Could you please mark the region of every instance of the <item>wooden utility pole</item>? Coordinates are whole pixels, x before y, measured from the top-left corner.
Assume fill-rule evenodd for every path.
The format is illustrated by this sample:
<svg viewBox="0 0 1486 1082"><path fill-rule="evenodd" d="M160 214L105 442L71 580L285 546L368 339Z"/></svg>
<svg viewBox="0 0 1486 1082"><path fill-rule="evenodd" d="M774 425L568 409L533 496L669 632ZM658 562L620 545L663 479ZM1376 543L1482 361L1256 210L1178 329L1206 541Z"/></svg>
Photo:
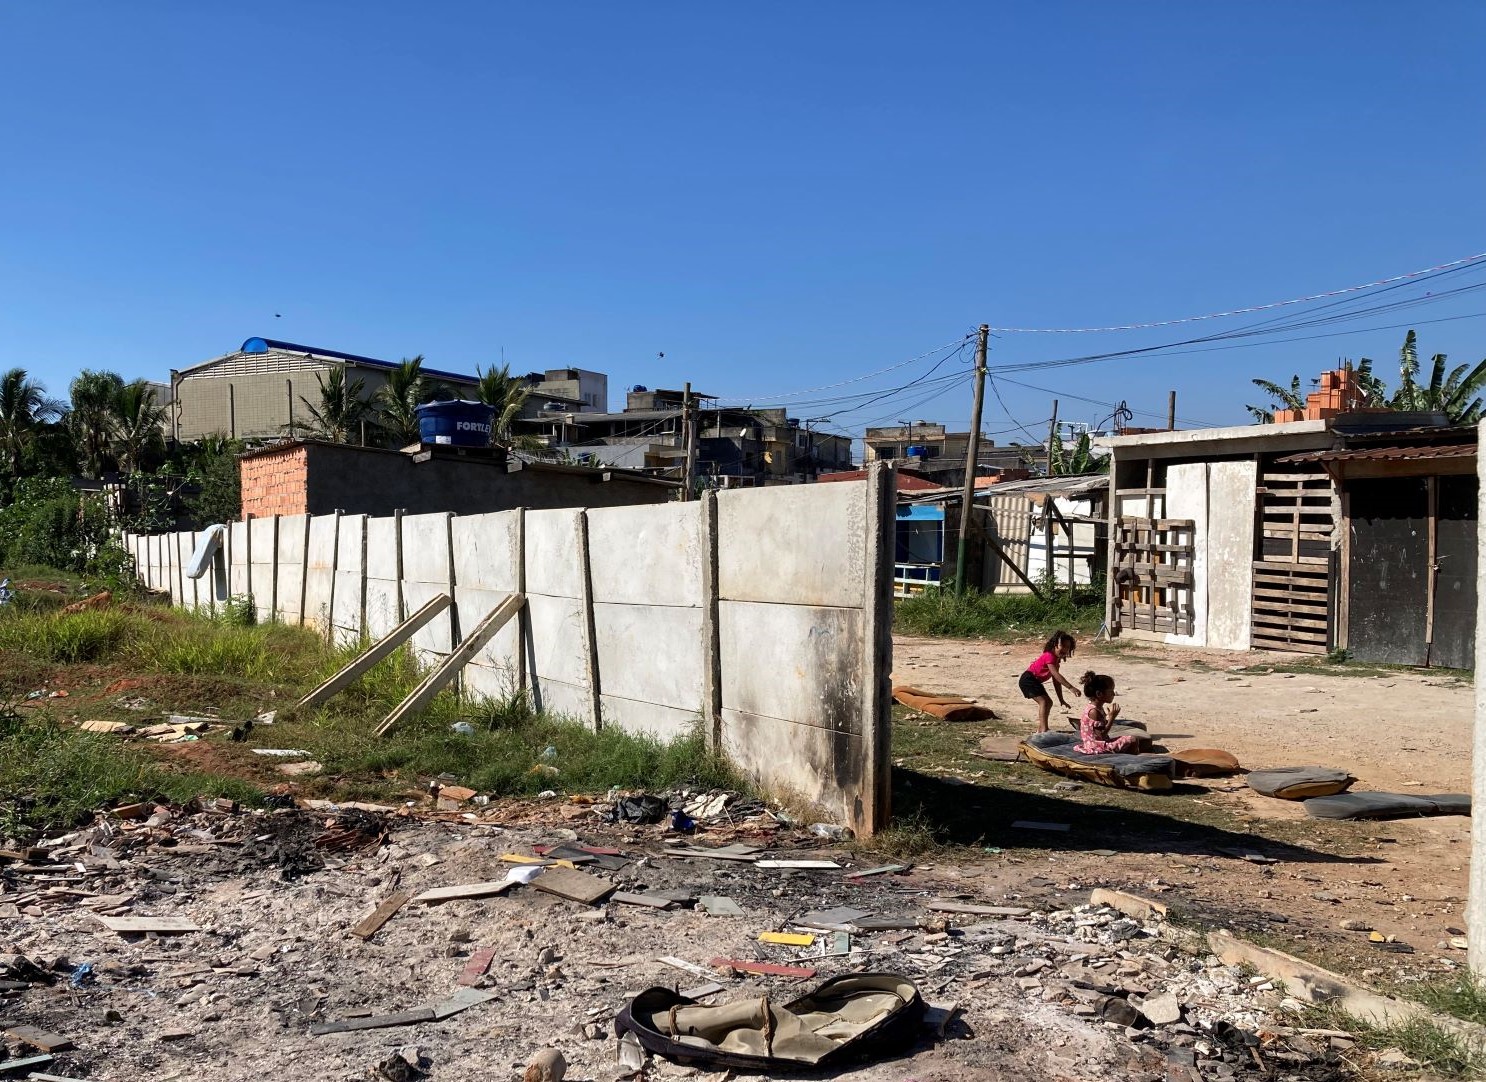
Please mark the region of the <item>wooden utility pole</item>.
<svg viewBox="0 0 1486 1082"><path fill-rule="evenodd" d="M1058 427L1058 421L1059 401L1055 399L1052 406L1052 413L1050 422L1048 443L1045 461L1045 474L1049 477L1053 475L1054 442L1057 437Z"/></svg>
<svg viewBox="0 0 1486 1082"><path fill-rule="evenodd" d="M967 446L957 546L955 581L955 592L962 595L965 591L968 537L972 518L985 386L989 331L988 323L979 326L975 363L975 381L971 423Z"/></svg>
<svg viewBox="0 0 1486 1082"><path fill-rule="evenodd" d="M1176 427L1176 405L1177 393L1174 389L1169 392L1168 405L1168 423L1167 427L1169 431L1175 431Z"/></svg>
<svg viewBox="0 0 1486 1082"><path fill-rule="evenodd" d="M684 383L683 400L683 435L685 454L685 462L683 479L684 487L684 499L689 501L695 498L694 485L696 447L696 425L693 413L693 404L691 392L691 382Z"/></svg>

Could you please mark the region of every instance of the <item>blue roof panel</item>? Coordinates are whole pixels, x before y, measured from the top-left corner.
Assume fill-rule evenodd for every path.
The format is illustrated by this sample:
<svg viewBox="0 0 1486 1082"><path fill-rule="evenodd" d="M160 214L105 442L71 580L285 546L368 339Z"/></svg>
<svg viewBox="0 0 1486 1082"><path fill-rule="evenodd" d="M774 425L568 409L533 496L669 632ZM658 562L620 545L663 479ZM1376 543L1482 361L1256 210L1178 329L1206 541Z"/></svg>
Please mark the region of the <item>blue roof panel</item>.
<svg viewBox="0 0 1486 1082"><path fill-rule="evenodd" d="M292 343L255 336L244 340L240 351L246 353L265 353L275 349L334 358L366 366L390 370L398 367L397 363L325 348ZM477 381L477 376L433 369L425 367L422 372L432 377L450 379L473 383Z"/></svg>

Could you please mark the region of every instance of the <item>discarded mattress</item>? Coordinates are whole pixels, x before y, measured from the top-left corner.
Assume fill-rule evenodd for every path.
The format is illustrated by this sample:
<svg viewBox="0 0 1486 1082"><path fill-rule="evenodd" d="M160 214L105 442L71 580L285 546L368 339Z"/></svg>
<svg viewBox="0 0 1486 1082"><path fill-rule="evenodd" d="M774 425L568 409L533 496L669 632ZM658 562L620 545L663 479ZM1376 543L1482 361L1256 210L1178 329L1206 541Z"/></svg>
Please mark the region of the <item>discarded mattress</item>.
<svg viewBox="0 0 1486 1082"><path fill-rule="evenodd" d="M1225 777L1239 773L1241 768L1237 759L1230 753L1221 749L1189 748L1173 752L1172 757L1176 765L1176 774L1177 778L1198 777Z"/></svg>
<svg viewBox="0 0 1486 1082"><path fill-rule="evenodd" d="M1158 791L1170 790L1176 763L1169 754L1115 753L1091 755L1073 750L1079 739L1076 733L1050 731L1031 735L1020 743L1019 748L1028 759L1043 769L1081 780L1113 787ZM1149 737L1144 731L1116 725L1111 730L1111 738L1129 734L1142 737L1149 747Z"/></svg>
<svg viewBox="0 0 1486 1082"><path fill-rule="evenodd" d="M1319 818L1336 819L1386 819L1422 816L1455 815L1470 815L1470 797L1466 794L1409 795L1384 792L1360 792L1308 798L1302 803L1308 815Z"/></svg>
<svg viewBox="0 0 1486 1082"><path fill-rule="evenodd" d="M994 711L960 696L926 691L908 685L893 689L894 699L901 704L947 721L960 722L993 719L997 717Z"/></svg>
<svg viewBox="0 0 1486 1082"><path fill-rule="evenodd" d="M917 988L908 978L891 974L858 974L832 978L805 996L780 1006L771 1002L768 995L715 1006L702 1005L666 988L652 988L639 994L620 1012L614 1024L617 1037L631 1032L643 1047L654 1054L689 1062L762 1071L821 1070L854 1060L886 1057L907 1049L917 1041L925 1007Z"/></svg>
<svg viewBox="0 0 1486 1082"><path fill-rule="evenodd" d="M1248 787L1263 795L1289 800L1303 800L1314 797L1330 796L1344 791L1357 780L1345 771L1317 766L1297 766L1262 769L1249 772L1246 778Z"/></svg>
<svg viewBox="0 0 1486 1082"><path fill-rule="evenodd" d="M216 524L208 527L200 536L185 570L186 576L192 579L200 579L212 565L213 560L227 533L227 526L223 524Z"/></svg>

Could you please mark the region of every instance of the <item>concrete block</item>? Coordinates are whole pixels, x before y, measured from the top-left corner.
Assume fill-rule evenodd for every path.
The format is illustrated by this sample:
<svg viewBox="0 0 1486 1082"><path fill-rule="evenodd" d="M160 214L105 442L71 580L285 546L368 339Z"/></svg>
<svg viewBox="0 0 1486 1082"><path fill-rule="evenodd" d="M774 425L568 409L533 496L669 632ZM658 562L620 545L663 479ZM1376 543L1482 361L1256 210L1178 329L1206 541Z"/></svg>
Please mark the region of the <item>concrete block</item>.
<svg viewBox="0 0 1486 1082"><path fill-rule="evenodd" d="M401 520L403 535L403 577L405 582L439 584L447 587L450 575L449 556L448 516L443 514L425 514L405 517ZM408 611L415 611L417 606L411 606Z"/></svg>
<svg viewBox="0 0 1486 1082"><path fill-rule="evenodd" d="M862 697L872 690L862 686L860 659L865 635L865 616L861 610L722 601L719 607L719 634L721 658L723 707L749 714L779 718L830 731L862 734Z"/></svg>
<svg viewBox="0 0 1486 1082"><path fill-rule="evenodd" d="M852 822L860 809L870 804L862 788L867 754L862 740L846 734L723 707L720 749L739 770L769 791L785 799L812 804L827 821Z"/></svg>
<svg viewBox="0 0 1486 1082"><path fill-rule="evenodd" d="M1207 599L1206 643L1210 649L1249 650L1252 630L1252 563L1254 544L1257 472L1257 463L1253 459L1210 463L1208 468Z"/></svg>
<svg viewBox="0 0 1486 1082"><path fill-rule="evenodd" d="M701 502L677 503L596 509L588 511L590 565L594 602L658 606L701 606L703 547Z"/></svg>
<svg viewBox="0 0 1486 1082"><path fill-rule="evenodd" d="M527 598L528 619L531 632L531 672L534 676L563 682L577 687L588 688L588 663L584 630L585 615L580 600L529 594Z"/></svg>
<svg viewBox="0 0 1486 1082"><path fill-rule="evenodd" d="M369 577L395 581L398 572L397 561L397 543L396 520L390 517L366 519L366 570Z"/></svg>
<svg viewBox="0 0 1486 1082"><path fill-rule="evenodd" d="M518 590L517 545L518 513L508 511L474 516L456 517L453 521L453 541L456 583L461 587L475 587L501 596Z"/></svg>
<svg viewBox="0 0 1486 1082"><path fill-rule="evenodd" d="M700 723L700 709L684 710L611 695L606 692L601 695L601 710L604 726L639 735L647 735L662 740L671 740L689 735Z"/></svg>
<svg viewBox="0 0 1486 1082"><path fill-rule="evenodd" d="M595 641L598 651L601 689L605 693L640 702L699 712L703 698L705 656L702 634L703 615L701 609L621 604L595 604Z"/></svg>
<svg viewBox="0 0 1486 1082"><path fill-rule="evenodd" d="M579 519L583 512L576 509L530 511L526 515L525 557L527 593L568 598L583 597L583 575L578 541Z"/></svg>
<svg viewBox="0 0 1486 1082"><path fill-rule="evenodd" d="M865 568L863 546L866 518L867 485L866 481L776 487L718 493L718 569L720 597L727 600L861 608L863 601Z"/></svg>

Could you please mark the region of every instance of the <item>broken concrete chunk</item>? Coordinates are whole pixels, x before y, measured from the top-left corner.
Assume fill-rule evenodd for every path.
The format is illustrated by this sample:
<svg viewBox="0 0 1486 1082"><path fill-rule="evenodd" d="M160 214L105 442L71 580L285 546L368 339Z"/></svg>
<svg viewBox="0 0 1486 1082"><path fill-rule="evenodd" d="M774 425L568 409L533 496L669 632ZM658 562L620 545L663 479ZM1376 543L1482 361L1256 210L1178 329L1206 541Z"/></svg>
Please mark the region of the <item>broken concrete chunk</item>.
<svg viewBox="0 0 1486 1082"><path fill-rule="evenodd" d="M1182 1007L1174 994L1167 992L1147 997L1141 1002L1139 1010L1153 1025L1170 1025L1182 1020Z"/></svg>
<svg viewBox="0 0 1486 1082"><path fill-rule="evenodd" d="M566 1063L561 1053L554 1049L544 1049L536 1054L529 1063L523 1076L523 1082L563 1082L566 1072Z"/></svg>
<svg viewBox="0 0 1486 1082"><path fill-rule="evenodd" d="M1159 916L1163 917L1167 915L1168 909L1164 903L1119 890L1104 888L1097 888L1091 893L1090 900L1091 905L1104 905L1113 908L1129 917L1139 920L1152 920Z"/></svg>
<svg viewBox="0 0 1486 1082"><path fill-rule="evenodd" d="M724 917L743 915L743 910L737 903L730 898L722 896L709 896L701 896L696 902L709 916Z"/></svg>

